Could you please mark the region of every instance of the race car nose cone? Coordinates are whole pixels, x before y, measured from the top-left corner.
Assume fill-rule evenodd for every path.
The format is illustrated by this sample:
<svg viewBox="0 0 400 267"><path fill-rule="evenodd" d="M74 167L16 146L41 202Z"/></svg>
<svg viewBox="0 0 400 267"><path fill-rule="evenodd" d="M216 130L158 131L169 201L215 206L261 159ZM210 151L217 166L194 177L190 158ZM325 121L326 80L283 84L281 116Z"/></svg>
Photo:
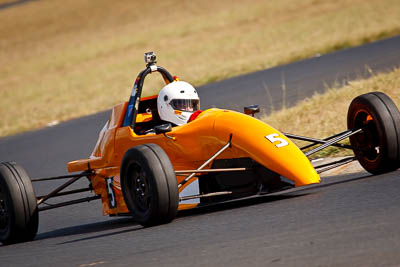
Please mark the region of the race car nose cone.
<svg viewBox="0 0 400 267"><path fill-rule="evenodd" d="M232 146L240 149L244 151L253 159L267 168L295 182L296 187L320 182L320 178L308 159L301 150L282 133L265 123L259 120L244 114L232 111L222 112L216 117L214 126L215 134L222 140L227 140L228 136L232 133Z"/></svg>

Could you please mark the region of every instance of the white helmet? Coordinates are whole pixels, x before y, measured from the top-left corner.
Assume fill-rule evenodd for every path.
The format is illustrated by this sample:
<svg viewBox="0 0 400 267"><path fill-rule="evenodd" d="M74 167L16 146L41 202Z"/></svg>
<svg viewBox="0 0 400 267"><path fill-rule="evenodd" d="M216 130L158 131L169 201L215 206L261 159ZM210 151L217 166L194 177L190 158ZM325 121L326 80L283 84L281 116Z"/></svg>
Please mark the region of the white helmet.
<svg viewBox="0 0 400 267"><path fill-rule="evenodd" d="M158 112L161 119L165 121L171 122L177 125L182 125L188 122L189 119L192 114L199 109L200 104L200 100L196 91L194 87L188 83L183 81L175 81L165 86L158 94L157 102Z"/></svg>

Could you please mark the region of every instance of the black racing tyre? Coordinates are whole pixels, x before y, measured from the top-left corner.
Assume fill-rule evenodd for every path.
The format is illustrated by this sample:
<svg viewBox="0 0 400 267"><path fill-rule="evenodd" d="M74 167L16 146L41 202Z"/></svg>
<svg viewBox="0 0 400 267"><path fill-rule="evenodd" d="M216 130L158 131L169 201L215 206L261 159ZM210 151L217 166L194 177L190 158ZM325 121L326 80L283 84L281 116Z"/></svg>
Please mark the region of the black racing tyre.
<svg viewBox="0 0 400 267"><path fill-rule="evenodd" d="M352 129L365 127L362 132L350 137L350 142L353 147L354 152L357 159L364 169L373 174L378 174L393 171L400 167L400 113L393 101L385 94L381 92L371 92L357 97L352 101L349 107L347 119L348 128Z"/></svg>
<svg viewBox="0 0 400 267"><path fill-rule="evenodd" d="M35 237L38 229L39 215L38 217L37 201L31 181L28 175L24 169L16 163L5 162L0 164L0 241L5 245L33 240Z"/></svg>
<svg viewBox="0 0 400 267"><path fill-rule="evenodd" d="M134 220L144 226L152 226L170 222L176 217L179 201L177 182L173 167L167 155L162 148L155 144L145 144L129 149L124 156L121 165L121 185L124 198L128 208L132 215Z"/></svg>

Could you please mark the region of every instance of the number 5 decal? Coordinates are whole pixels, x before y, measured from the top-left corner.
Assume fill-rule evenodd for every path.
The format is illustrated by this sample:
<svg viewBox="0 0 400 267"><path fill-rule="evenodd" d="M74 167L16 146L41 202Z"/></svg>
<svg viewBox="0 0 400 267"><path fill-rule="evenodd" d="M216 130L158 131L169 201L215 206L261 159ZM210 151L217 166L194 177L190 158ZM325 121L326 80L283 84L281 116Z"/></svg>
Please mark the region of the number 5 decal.
<svg viewBox="0 0 400 267"><path fill-rule="evenodd" d="M108 196L110 208L115 208L116 206L115 193L113 187L113 178L115 177L111 177L106 179L107 188L108 192Z"/></svg>
<svg viewBox="0 0 400 267"><path fill-rule="evenodd" d="M289 144L285 139L279 137L279 134L275 133L271 134L270 134L264 137L267 139L272 143L278 142L280 142L274 145L278 148L286 146Z"/></svg>

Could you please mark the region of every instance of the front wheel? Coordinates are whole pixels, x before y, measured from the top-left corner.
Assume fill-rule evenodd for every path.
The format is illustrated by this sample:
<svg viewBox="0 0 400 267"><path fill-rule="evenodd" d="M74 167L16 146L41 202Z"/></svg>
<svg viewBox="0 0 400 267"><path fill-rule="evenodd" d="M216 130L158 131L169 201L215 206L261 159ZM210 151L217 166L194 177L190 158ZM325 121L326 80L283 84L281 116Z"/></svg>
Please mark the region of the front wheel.
<svg viewBox="0 0 400 267"><path fill-rule="evenodd" d="M364 128L361 132L350 137L350 142L353 147L354 152L357 159L364 169L373 174L378 174L393 171L400 167L400 113L393 101L385 94L381 92L373 92L357 96L351 103L348 110L347 123L349 129Z"/></svg>
<svg viewBox="0 0 400 267"><path fill-rule="evenodd" d="M38 216L37 201L30 178L26 172L22 167L15 163L3 162L5 163L0 163L0 241L5 245L33 240L36 235L38 228Z"/></svg>
<svg viewBox="0 0 400 267"><path fill-rule="evenodd" d="M145 144L129 149L124 155L121 166L121 184L122 190L126 204L133 217L133 219L144 226L151 226L170 222L176 217L179 200L177 182L173 167L167 155L162 148L155 144Z"/></svg>

